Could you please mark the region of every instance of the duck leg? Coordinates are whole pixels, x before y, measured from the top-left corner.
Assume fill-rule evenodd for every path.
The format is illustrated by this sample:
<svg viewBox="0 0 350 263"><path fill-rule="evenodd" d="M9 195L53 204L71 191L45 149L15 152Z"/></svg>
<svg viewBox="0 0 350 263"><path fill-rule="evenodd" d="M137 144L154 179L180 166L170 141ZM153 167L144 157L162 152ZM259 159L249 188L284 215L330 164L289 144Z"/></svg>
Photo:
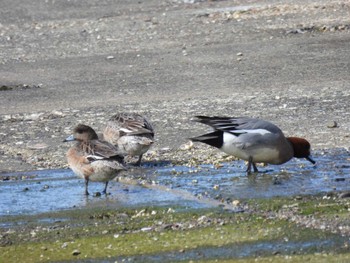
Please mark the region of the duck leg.
<svg viewBox="0 0 350 263"><path fill-rule="evenodd" d="M89 195L88 188L89 179L87 178L85 178L85 195Z"/></svg>
<svg viewBox="0 0 350 263"><path fill-rule="evenodd" d="M251 157L249 157L248 163L246 171L248 175L251 174L251 168L253 165L254 172L257 173L258 171L258 170L254 162L253 163L253 158Z"/></svg>
<svg viewBox="0 0 350 263"><path fill-rule="evenodd" d="M255 163L253 162L252 161L253 168L255 173L258 173L259 172L257 168Z"/></svg>
<svg viewBox="0 0 350 263"><path fill-rule="evenodd" d="M139 157L138 161L134 164L137 166L141 166L141 160L143 155L141 154Z"/></svg>
<svg viewBox="0 0 350 263"><path fill-rule="evenodd" d="M109 181L106 181L104 189L102 192L103 194L107 194L107 188Z"/></svg>

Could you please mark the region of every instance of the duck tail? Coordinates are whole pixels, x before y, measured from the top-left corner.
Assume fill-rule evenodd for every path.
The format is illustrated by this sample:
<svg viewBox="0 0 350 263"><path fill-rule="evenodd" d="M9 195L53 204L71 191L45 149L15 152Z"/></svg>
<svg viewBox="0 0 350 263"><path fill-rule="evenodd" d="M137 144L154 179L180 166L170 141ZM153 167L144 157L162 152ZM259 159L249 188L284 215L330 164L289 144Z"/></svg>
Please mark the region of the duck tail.
<svg viewBox="0 0 350 263"><path fill-rule="evenodd" d="M221 148L223 144L223 136L224 132L222 131L216 130L216 131L196 137L190 138L189 139L194 142L201 142L217 148Z"/></svg>

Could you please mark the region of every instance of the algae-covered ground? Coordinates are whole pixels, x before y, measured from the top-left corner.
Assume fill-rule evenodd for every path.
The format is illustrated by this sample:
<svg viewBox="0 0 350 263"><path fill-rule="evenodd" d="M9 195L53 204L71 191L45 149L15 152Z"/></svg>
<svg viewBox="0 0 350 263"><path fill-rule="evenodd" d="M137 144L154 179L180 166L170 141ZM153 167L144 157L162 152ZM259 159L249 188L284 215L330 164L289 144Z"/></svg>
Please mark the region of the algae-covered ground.
<svg viewBox="0 0 350 263"><path fill-rule="evenodd" d="M196 209L181 207L137 207L125 209L95 208L76 209L30 216L1 217L1 262L55 262L59 261L98 262L247 262L306 262L346 262L350 260L348 231L349 227L348 215L350 203L347 199L329 195L327 196L244 200L239 205L244 207L244 211L239 213L220 207ZM333 221L332 227L328 229L324 227L328 221Z"/></svg>

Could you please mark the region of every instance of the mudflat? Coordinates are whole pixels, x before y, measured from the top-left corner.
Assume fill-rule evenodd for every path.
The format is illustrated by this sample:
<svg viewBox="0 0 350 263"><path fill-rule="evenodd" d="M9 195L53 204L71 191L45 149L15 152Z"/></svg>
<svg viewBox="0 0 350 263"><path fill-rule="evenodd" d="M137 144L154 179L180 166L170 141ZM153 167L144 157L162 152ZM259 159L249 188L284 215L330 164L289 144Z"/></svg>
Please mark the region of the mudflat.
<svg viewBox="0 0 350 263"><path fill-rule="evenodd" d="M305 137L311 142L313 149L350 147L350 2L321 0L315 1L234 1L128 1L90 0L82 2L70 1L12 1L2 1L0 31L0 163L2 172L66 167L65 153L68 146L61 142L77 123L86 123L101 132L109 116L119 111L129 111L138 112L148 117L155 127L157 142L148 156L149 160L166 158L172 160L172 150L177 149L187 142L187 138L199 134L206 128L189 121L193 115L219 115L259 117L276 123L288 135Z"/></svg>

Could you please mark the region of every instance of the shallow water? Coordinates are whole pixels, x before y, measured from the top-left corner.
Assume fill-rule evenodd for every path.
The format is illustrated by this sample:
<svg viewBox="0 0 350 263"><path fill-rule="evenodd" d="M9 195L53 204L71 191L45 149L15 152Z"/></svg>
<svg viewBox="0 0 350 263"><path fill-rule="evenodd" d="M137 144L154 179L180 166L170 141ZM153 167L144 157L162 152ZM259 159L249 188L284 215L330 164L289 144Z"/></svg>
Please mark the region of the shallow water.
<svg viewBox="0 0 350 263"><path fill-rule="evenodd" d="M246 164L242 161L237 161L230 163L224 163L220 169L215 169L212 165L202 166L199 172L193 172L194 168L175 167L176 171L184 172L178 176L170 175L172 168L163 168L160 172L158 179L159 183L163 184L171 182L172 187L184 189L191 192L196 195L200 195L204 194L213 198L219 196L232 199L259 198L267 198L281 196L310 195L334 191L343 191L350 190L350 154L346 150L339 149L335 150L316 153L313 157L317 163L315 166L306 160L293 158L290 162L277 166L271 165L264 167L258 167L259 173L246 176L244 172L246 168Z"/></svg>
<svg viewBox="0 0 350 263"><path fill-rule="evenodd" d="M81 208L93 206L109 206L114 207L137 206L181 206L195 208L206 207L219 204L209 200L221 199L268 198L278 196L290 196L316 194L333 191L344 191L350 189L350 153L342 149L337 149L317 153L313 156L317 163L316 167L305 160L294 159L284 165L276 166L258 167L262 172L248 176L244 174L245 164L242 160L229 163L225 163L218 170L211 165L203 165L199 167L172 166L168 164L146 164L141 168L136 168L129 172L131 176L137 177L141 175L148 181L156 181L155 185L149 184L145 187L141 185L121 183L114 181L110 182L108 190L111 194L106 196L96 197L84 195L84 181L78 178L69 170L46 170L20 173L0 174L0 216L26 214L35 214L64 209ZM88 185L90 193L102 191L104 183L92 182ZM198 200L198 196L206 196L208 200Z"/></svg>
<svg viewBox="0 0 350 263"><path fill-rule="evenodd" d="M65 209L102 206L106 207L110 206L114 207L137 206L148 206L156 204L160 206L171 205L176 205L180 203L184 206L189 206L197 208L205 206L196 202L184 200L180 195L176 195L169 192L156 189L152 189L137 185L129 185L123 184L113 181L109 183L108 191L109 195L102 195L99 197L94 197L92 193L102 191L105 183L93 182L89 183L89 190L91 195L85 197L84 192L85 187L84 180L76 177L71 170L61 170L44 170L34 172L2 175L3 178L8 176L15 177L20 176L29 177L22 180L6 181L2 182L0 186L0 216L6 215L35 214Z"/></svg>

